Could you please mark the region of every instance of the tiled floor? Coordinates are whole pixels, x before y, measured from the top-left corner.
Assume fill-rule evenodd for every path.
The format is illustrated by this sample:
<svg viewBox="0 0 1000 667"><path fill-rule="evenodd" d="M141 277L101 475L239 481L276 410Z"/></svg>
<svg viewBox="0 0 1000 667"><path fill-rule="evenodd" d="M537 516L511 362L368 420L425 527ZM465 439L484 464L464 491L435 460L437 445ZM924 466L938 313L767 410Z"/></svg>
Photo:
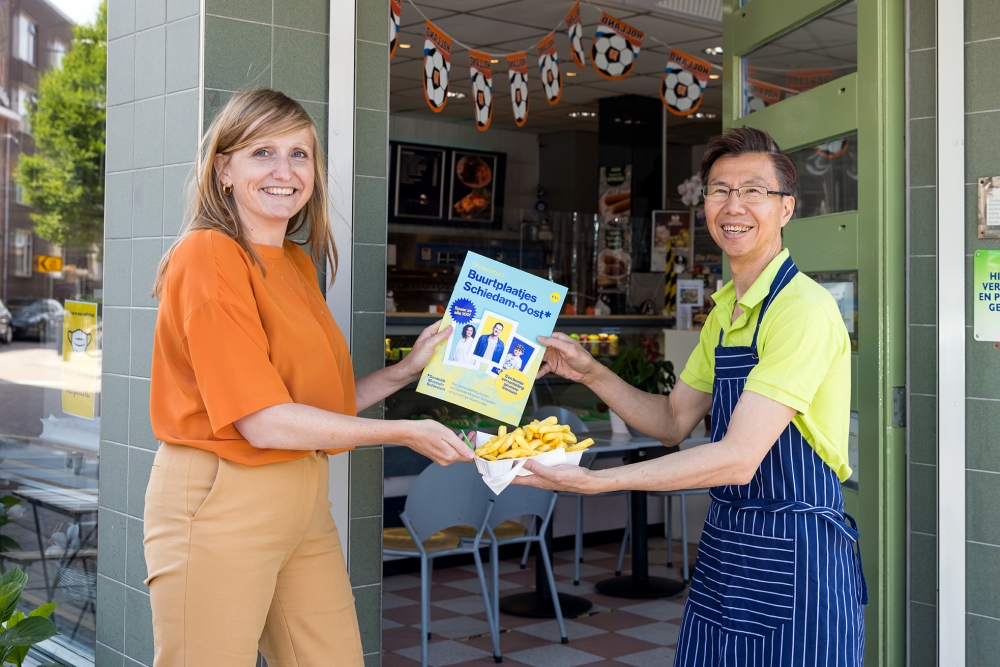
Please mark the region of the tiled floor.
<svg viewBox="0 0 1000 667"><path fill-rule="evenodd" d="M585 550L579 587L572 584L572 551L555 553L554 570L558 590L591 599L594 606L587 616L565 621L569 644L561 645L556 620L518 618L500 612L502 664L512 667L576 667L584 664L593 667L664 667L672 664L685 597L648 601L613 598L596 593L593 584L614 574L619 545L610 545ZM433 667L485 666L494 664L491 643L479 585L474 566L469 566L435 571L431 595L431 642L429 646L429 664ZM420 662L420 583L418 575L396 575L383 580L383 667L413 667ZM533 590L535 575L531 558L527 570L520 570L517 561L502 561L500 573L501 596ZM680 545L674 541L674 568L666 568L666 541L662 538L650 538L650 575L680 579ZM693 561L696 545L691 545L689 552ZM630 567L627 557L623 570Z"/></svg>

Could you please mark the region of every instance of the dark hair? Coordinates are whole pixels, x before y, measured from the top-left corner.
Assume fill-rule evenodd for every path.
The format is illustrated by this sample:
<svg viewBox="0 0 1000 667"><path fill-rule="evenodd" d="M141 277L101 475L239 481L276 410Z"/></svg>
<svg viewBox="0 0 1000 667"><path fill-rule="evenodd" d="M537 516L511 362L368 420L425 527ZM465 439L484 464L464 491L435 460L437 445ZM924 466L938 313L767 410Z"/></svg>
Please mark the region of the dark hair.
<svg viewBox="0 0 1000 667"><path fill-rule="evenodd" d="M463 339L465 336L465 332L469 329L473 330L471 336L475 336L476 332L476 330L474 326L470 324L468 324L463 327L462 331Z"/></svg>
<svg viewBox="0 0 1000 667"><path fill-rule="evenodd" d="M738 157L746 154L763 153L770 157L781 191L785 193L794 193L797 185L797 175L795 167L790 158L784 154L768 132L750 127L732 128L721 137L712 141L707 147L701 165L701 181L707 186L711 169L717 160L723 157Z"/></svg>
<svg viewBox="0 0 1000 667"><path fill-rule="evenodd" d="M499 325L503 330L504 326L502 323L498 322L496 322L493 327L494 328Z"/></svg>

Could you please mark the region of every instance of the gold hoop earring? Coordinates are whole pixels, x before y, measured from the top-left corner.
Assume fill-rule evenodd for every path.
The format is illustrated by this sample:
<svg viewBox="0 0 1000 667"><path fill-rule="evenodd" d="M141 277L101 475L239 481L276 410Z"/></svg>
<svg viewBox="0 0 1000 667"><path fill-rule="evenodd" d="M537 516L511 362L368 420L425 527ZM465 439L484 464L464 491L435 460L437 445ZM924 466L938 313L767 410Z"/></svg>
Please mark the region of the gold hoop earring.
<svg viewBox="0 0 1000 667"><path fill-rule="evenodd" d="M227 184L223 186L223 194L226 196L231 196L233 191L233 188L231 184Z"/></svg>

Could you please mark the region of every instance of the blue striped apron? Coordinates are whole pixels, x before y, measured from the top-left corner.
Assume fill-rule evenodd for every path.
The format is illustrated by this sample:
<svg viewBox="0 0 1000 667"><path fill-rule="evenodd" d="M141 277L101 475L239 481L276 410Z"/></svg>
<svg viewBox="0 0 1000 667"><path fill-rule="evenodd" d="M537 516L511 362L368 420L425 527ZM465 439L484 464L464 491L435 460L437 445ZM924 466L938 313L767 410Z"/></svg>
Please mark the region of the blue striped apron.
<svg viewBox="0 0 1000 667"><path fill-rule="evenodd" d="M861 564L856 523L845 513L841 484L835 472L824 462L791 422L769 451L749 484L721 486L710 489L712 501L701 539L675 656L675 667L731 666L862 666L864 652L864 609L868 597ZM766 311L779 292L798 272L790 256L780 268L761 307L751 346L723 347L721 333L716 350L712 408L713 443L723 438L750 371L758 364L757 337Z"/></svg>

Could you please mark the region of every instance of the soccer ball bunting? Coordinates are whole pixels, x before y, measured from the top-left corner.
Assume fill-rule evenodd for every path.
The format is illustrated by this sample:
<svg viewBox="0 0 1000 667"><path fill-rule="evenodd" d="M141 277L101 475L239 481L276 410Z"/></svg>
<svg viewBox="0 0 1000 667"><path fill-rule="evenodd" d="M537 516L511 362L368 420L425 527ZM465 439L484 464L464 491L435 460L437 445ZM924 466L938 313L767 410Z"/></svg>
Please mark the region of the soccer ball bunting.
<svg viewBox="0 0 1000 667"><path fill-rule="evenodd" d="M402 0L390 0L389 29L389 40L390 60L394 56L398 43L398 35L400 27L400 20L402 5Z"/></svg>
<svg viewBox="0 0 1000 667"><path fill-rule="evenodd" d="M675 50L671 50L661 84L661 100L670 112L684 117L694 113L701 104L712 65L705 61Z"/></svg>
<svg viewBox="0 0 1000 667"><path fill-rule="evenodd" d="M528 114L528 78L527 55L526 51L507 55L507 66L515 124L520 127L525 124Z"/></svg>
<svg viewBox="0 0 1000 667"><path fill-rule="evenodd" d="M576 2L565 18L569 40L571 47L570 51L573 59L577 66L581 69L586 69L586 58L582 40L583 38L582 22L579 2Z"/></svg>
<svg viewBox="0 0 1000 667"><path fill-rule="evenodd" d="M609 15L604 13L598 25L591 49L591 58L594 68L602 77L612 80L618 80L627 76L632 70L638 57L644 36L643 32Z"/></svg>
<svg viewBox="0 0 1000 667"><path fill-rule="evenodd" d="M437 113L443 110L447 101L450 73L452 39L427 20L425 31L424 56L424 90L425 98L432 111Z"/></svg>
<svg viewBox="0 0 1000 667"><path fill-rule="evenodd" d="M633 71L645 36L644 32L603 12L590 46L590 63L600 76L609 80L622 80ZM661 100L670 112L682 116L693 114L700 107L712 68L710 63L671 49L660 87ZM423 88L425 100L435 114L443 111L450 95L461 99L465 94L449 92L453 39L427 19L425 25ZM833 77L833 70L788 71L788 86L782 87L750 78L746 79L745 113L757 111L777 102L783 97L823 83ZM477 129L484 131L492 125L494 55L454 41L463 50L469 49L473 110ZM540 78L545 99L552 106L559 102L564 91L554 32L550 32L535 47ZM517 127L525 126L529 112L528 53L524 51L506 55L513 118ZM577 0L564 18L570 45L571 56L579 68L586 69L587 61L583 40L581 8ZM400 20L403 0L389 0L389 58L393 59L400 40Z"/></svg>
<svg viewBox="0 0 1000 667"><path fill-rule="evenodd" d="M548 102L553 105L557 103L561 97L562 91L562 84L554 33L551 33L536 45L539 70L545 97Z"/></svg>
<svg viewBox="0 0 1000 667"><path fill-rule="evenodd" d="M476 125L478 130L483 131L489 128L491 122L493 101L492 96L492 67L490 54L476 51L470 51L470 73L473 92L473 102Z"/></svg>

